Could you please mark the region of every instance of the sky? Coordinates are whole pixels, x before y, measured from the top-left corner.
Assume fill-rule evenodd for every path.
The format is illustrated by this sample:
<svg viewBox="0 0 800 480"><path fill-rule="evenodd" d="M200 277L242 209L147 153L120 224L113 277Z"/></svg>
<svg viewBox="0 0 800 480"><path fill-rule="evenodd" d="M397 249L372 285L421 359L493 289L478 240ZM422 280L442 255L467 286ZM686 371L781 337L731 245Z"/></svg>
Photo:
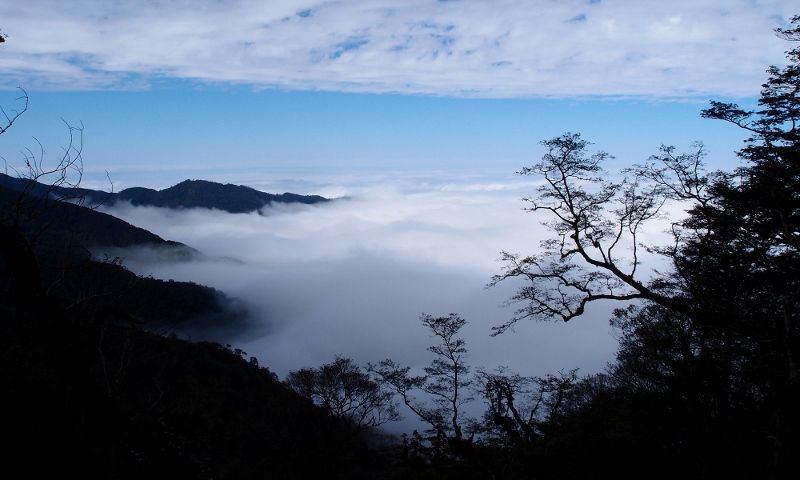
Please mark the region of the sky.
<svg viewBox="0 0 800 480"><path fill-rule="evenodd" d="M160 187L194 176L227 181L243 169L266 168L300 177L310 173L339 173L358 170L483 171L512 172L541 154L537 143L567 131L577 131L624 162L641 160L665 143L682 147L699 139L709 144L710 160L728 167L744 135L731 127L699 118L699 112L712 98L752 105L768 65L782 63L786 44L772 33L795 13L792 0L680 1L548 0L442 1L420 0L328 1L60 1L32 0L24 2L0 2L0 27L8 40L0 46L0 105L13 110L18 86L30 93L30 109L0 143L0 154L12 164L34 136L55 156L67 133L62 121L83 126L87 181L101 181L108 170L120 189L135 184Z"/></svg>
<svg viewBox="0 0 800 480"><path fill-rule="evenodd" d="M108 188L106 171L116 190L133 186L164 188L191 177L240 184L272 192L310 193L350 198L319 206L269 207L259 215L196 210L176 211L120 205L106 211L170 239L187 243L208 255L201 262L157 263L144 251L122 251L127 266L140 274L206 283L248 303L262 333L234 341L279 374L348 355L363 363L389 357L421 368L430 340L419 325L418 315L459 312L470 322L465 332L475 366L508 365L527 375L580 367L584 373L599 371L613 358L616 342L607 322L612 305L601 305L568 324L527 322L501 337L489 337L490 328L510 318L511 310L502 305L516 286L484 287L499 269L499 251L532 252L547 233L519 200L533 190L536 180L514 174L543 155L541 141L568 132L580 132L598 148L612 153L608 168L612 173L654 154L663 143L686 151L695 140L705 142L710 168L733 169L745 133L725 123L699 118L711 98L753 106L768 65L782 65L788 45L773 33L798 12L795 0L503 0L239 1L209 0L177 1L28 0L0 2L0 31L8 38L0 46L0 104L8 113L21 108L19 86L30 96L29 110L0 139L0 155L7 165L19 165L23 149L42 143L46 163L57 159L70 125L83 127L84 187ZM652 241L662 237L658 226L646 232Z"/></svg>

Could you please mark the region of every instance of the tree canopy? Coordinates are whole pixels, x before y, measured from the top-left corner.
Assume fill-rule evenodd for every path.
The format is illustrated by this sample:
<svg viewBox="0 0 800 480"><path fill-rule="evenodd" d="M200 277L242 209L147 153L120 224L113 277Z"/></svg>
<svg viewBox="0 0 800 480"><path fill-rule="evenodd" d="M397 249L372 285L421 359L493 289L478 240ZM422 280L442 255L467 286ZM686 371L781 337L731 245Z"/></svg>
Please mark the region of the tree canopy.
<svg viewBox="0 0 800 480"><path fill-rule="evenodd" d="M702 144L685 154L665 146L645 163L628 168L618 182L601 170L607 153L588 154L589 143L577 134L567 134L542 142L548 150L540 162L519 172L545 180L529 202L531 211L548 213L552 237L542 243L541 253L524 256L505 252L506 267L492 282L520 277L529 280L511 300L522 304L511 320L495 328L498 334L524 318L570 320L584 314L588 306L603 299L630 302L616 311L614 323L622 334L617 363L611 369L617 390L640 400L658 393L660 400L648 406L652 418L661 419L664 436L653 435L649 441L671 446L676 455L708 477L755 475L756 471L769 478L785 478L797 470L800 447L798 440L800 325L800 134L800 47L787 51L788 66L770 67L756 109L748 111L732 103L713 102L701 115L725 121L751 133L738 155L746 164L732 172L705 172ZM643 244L640 233L663 214L665 205L680 205L689 214L670 223L671 242L665 245ZM668 270L642 272L642 253L667 259ZM800 17L793 17L791 28L778 30L778 34L789 41L800 41Z"/></svg>

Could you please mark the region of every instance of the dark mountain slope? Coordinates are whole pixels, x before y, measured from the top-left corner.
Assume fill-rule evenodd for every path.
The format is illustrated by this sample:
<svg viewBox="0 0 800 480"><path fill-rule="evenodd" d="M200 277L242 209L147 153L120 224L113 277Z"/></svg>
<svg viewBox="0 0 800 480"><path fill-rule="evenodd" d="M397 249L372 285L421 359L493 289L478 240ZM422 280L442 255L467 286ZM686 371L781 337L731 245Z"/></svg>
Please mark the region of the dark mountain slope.
<svg viewBox="0 0 800 480"><path fill-rule="evenodd" d="M34 194L20 197L21 192L0 186L0 222L12 223L18 204L20 212L20 222L24 232L28 235L36 237L34 244L49 244L70 242L88 248L99 246L117 247L121 248L145 244L164 247L174 247L184 249L188 252L194 250L180 243L166 240L144 229L137 227L111 215L88 208L66 202L61 202L44 199Z"/></svg>
<svg viewBox="0 0 800 480"><path fill-rule="evenodd" d="M36 259L42 284L50 299L62 307L90 314L111 308L123 311L133 319L157 330L167 329L202 336L246 329L246 312L243 306L212 288L188 282L176 282L140 277L125 269L118 261L102 262L93 260L89 249L95 247L118 247L149 246L174 258L187 260L200 253L185 245L164 239L146 230L136 227L110 215L65 202L46 201L40 197L25 196L21 200L19 192L0 188L0 224L11 225L17 205L22 205L19 229Z"/></svg>
<svg viewBox="0 0 800 480"><path fill-rule="evenodd" d="M50 478L69 472L83 478L186 478L211 479L300 478L352 478L347 470L365 458L348 445L346 431L336 419L284 387L271 372L242 357L243 352L211 343L191 343L171 336L165 337L142 331L121 305L113 303L93 310L61 306L40 282L38 261L18 228L0 221L0 386L0 411L5 413L0 431L0 470L6 478Z"/></svg>
<svg viewBox="0 0 800 480"><path fill-rule="evenodd" d="M354 459L345 441L346 432L335 419L285 388L268 370L242 358L239 352L213 343L192 343L171 337L162 337L142 331L114 312L105 311L91 317L47 305L27 305L12 315L0 314L0 382L4 387L0 408L5 413L0 439L5 446L0 453L1 468L7 478L54 478L66 470L83 478L185 478L208 479L335 478Z"/></svg>
<svg viewBox="0 0 800 480"><path fill-rule="evenodd" d="M36 197L49 196L61 199L84 199L93 204L100 204L111 199L115 195L110 193L101 191L76 187L66 187L56 186L44 183L33 182L29 179L12 176L6 174L0 173L0 187L19 192L25 191L26 194Z"/></svg>
<svg viewBox="0 0 800 480"><path fill-rule="evenodd" d="M212 208L227 211L231 213L245 213L255 211L271 203L288 203L315 204L329 201L329 199L316 195L300 195L291 193L275 194L266 193L249 187L230 184L223 184L202 180L187 180L164 190L156 190L140 187L136 187L125 189L118 193L109 193L91 189L52 187L38 183L30 184L29 180L0 174L0 186L17 191L27 190L29 194L35 197L46 195L72 199L83 198L87 204L101 204L109 206L121 201L129 202L134 205L173 208Z"/></svg>

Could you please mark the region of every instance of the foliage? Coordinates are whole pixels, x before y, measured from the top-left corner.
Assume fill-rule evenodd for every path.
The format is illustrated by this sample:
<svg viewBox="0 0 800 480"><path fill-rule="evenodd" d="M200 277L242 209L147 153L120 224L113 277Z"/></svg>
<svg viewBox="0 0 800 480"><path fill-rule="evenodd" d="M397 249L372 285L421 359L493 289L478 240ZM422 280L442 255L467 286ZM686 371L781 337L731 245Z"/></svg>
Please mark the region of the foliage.
<svg viewBox="0 0 800 480"><path fill-rule="evenodd" d="M798 318L800 295L800 149L797 123L800 113L800 48L788 51L788 67L770 67L756 111L747 111L734 104L715 102L702 115L732 123L752 134L738 155L748 163L734 172L704 173L702 145L689 153L677 154L672 147L664 147L646 162L628 169L626 179L613 183L600 168L608 154L587 155L587 141L572 133L543 142L548 150L541 162L520 172L545 178L530 210L548 213L553 237L542 244L544 253L525 257L505 253L507 266L493 283L517 276L530 280L512 299L524 304L514 317L495 331L502 332L523 318L570 320L585 313L585 307L598 300L637 301L615 312L614 324L622 337L616 364L611 366L609 387L589 396L571 416L576 420L602 412L622 435L617 438L641 458L659 458L670 465L668 475L710 478L788 478L798 469L800 420L797 360L800 349ZM640 232L671 203L686 208L689 216L671 223L672 242L668 245L640 245ZM502 392L520 392L520 381L512 376L486 390L495 395L494 413L522 430ZM641 251L668 259L670 270L642 273L639 264ZM778 31L785 39L800 41L800 17L793 18L792 28ZM549 436L552 442L572 431L569 421ZM581 442L590 437L591 427L579 422L583 431L572 432Z"/></svg>
<svg viewBox="0 0 800 480"><path fill-rule="evenodd" d="M485 434L488 441L498 441L507 446L518 446L530 443L556 430L559 420L564 413L570 410L568 405L574 401L577 371L561 372L557 375L548 374L544 377L523 377L518 374L508 372L506 368L499 368L492 372L479 371L478 378L480 385L479 392L488 405L484 417Z"/></svg>

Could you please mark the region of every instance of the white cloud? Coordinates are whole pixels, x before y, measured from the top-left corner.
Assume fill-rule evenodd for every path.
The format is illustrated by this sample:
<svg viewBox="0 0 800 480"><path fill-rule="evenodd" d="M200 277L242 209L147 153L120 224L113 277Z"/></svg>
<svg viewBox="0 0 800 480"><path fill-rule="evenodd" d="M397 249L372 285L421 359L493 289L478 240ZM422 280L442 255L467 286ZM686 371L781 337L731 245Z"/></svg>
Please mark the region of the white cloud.
<svg viewBox="0 0 800 480"><path fill-rule="evenodd" d="M425 348L431 342L417 320L421 312L437 315L458 312L471 322L466 332L473 365L491 367L505 364L526 374L540 374L578 366L585 372L601 370L612 358L616 345L608 327L611 305L594 306L586 316L566 324L522 322L515 332L492 338L490 328L508 319L512 309L501 306L517 286L511 283L486 290L485 285L501 266L496 260L500 251L533 252L547 233L532 214L522 211L521 196L532 191L533 183L516 179L451 179L439 182L429 177L426 188L402 188L402 180L391 187L359 184L340 186L352 199L314 206L272 206L260 214L235 214L201 209L177 211L168 209L116 206L109 212L169 239L181 241L199 249L211 257L203 261L170 263L131 251L123 253L127 265L140 274L205 283L243 300L253 308L261 328L250 338L237 338L236 343L281 375L293 369L324 363L341 353L364 363L389 357L420 367L429 361Z"/></svg>
<svg viewBox="0 0 800 480"><path fill-rule="evenodd" d="M0 3L1 26L10 39L0 50L0 82L10 87L19 84L65 88L137 88L162 77L280 88L367 92L391 92L494 97L595 95L631 96L749 95L759 87L766 64L781 63L787 45L771 32L797 10L793 0L736 0L617 1L487 0L437 2L428 0L314 1L147 1L114 2L99 0L31 0Z"/></svg>

